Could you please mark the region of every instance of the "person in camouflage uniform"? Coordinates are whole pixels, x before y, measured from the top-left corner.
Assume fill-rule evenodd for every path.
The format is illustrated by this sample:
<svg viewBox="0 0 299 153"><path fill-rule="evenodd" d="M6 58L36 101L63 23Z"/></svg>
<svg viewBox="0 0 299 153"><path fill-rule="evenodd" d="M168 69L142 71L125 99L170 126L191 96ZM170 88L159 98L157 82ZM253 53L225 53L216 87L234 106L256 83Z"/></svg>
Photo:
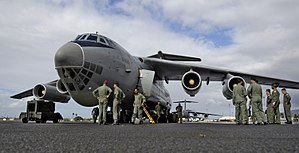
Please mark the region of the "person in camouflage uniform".
<svg viewBox="0 0 299 153"><path fill-rule="evenodd" d="M92 92L95 98L96 97L98 99L99 103L99 120L98 124L102 124L102 122L105 126L106 124L106 118L107 110L106 110L108 102L108 99L112 91L110 87L107 86L108 82L106 79L103 83L103 85L99 87Z"/></svg>
<svg viewBox="0 0 299 153"><path fill-rule="evenodd" d="M162 110L160 101L158 101L157 105L155 107L155 113L157 116L156 123L159 123L159 120L161 116L161 112Z"/></svg>
<svg viewBox="0 0 299 153"><path fill-rule="evenodd" d="M274 123L277 124L281 124L280 115L279 104L280 106L280 94L278 90L277 91L277 87L280 85L277 83L273 83L272 85L272 89L273 89L271 97L273 110L274 114Z"/></svg>
<svg viewBox="0 0 299 153"><path fill-rule="evenodd" d="M241 124L248 124L248 116L246 102L247 102L246 98L247 94L246 95L246 90L243 84L244 84L242 80L240 78L237 85L234 85L233 92L233 103L235 107L235 112L236 124L240 125Z"/></svg>
<svg viewBox="0 0 299 153"><path fill-rule="evenodd" d="M134 101L133 105L134 109L133 111L132 122L134 123L136 118L138 118L141 122L142 118L143 111L142 107L143 105L146 101L146 99L143 94L140 93L138 88L137 87L134 91Z"/></svg>
<svg viewBox="0 0 299 153"><path fill-rule="evenodd" d="M283 102L285 117L287 122L284 123L288 124L292 124L291 113L291 104L290 100L291 102L291 97L287 92L285 88L284 89L283 87L282 92L284 96L283 98Z"/></svg>
<svg viewBox="0 0 299 153"><path fill-rule="evenodd" d="M179 103L177 107L176 108L177 113L180 125L181 123L182 125L182 107L180 103Z"/></svg>
<svg viewBox="0 0 299 153"><path fill-rule="evenodd" d="M274 122L274 110L272 104L272 98L271 91L270 89L266 89L266 93L267 99L266 97L267 109L267 120L269 124L273 124Z"/></svg>
<svg viewBox="0 0 299 153"><path fill-rule="evenodd" d="M252 112L254 117L256 117L257 123L257 125L260 125L267 124L264 112L262 106L262 89L260 85L259 85L257 80L253 78L250 81L251 84L249 86L247 90L247 94L249 97L251 101L252 107Z"/></svg>
<svg viewBox="0 0 299 153"><path fill-rule="evenodd" d="M125 95L123 91L119 88L119 83L114 83L114 93L113 108L112 107L113 111L113 117L114 123L111 125L117 125L119 124L120 110L119 111L120 107L119 107L121 103L121 102L125 97Z"/></svg>

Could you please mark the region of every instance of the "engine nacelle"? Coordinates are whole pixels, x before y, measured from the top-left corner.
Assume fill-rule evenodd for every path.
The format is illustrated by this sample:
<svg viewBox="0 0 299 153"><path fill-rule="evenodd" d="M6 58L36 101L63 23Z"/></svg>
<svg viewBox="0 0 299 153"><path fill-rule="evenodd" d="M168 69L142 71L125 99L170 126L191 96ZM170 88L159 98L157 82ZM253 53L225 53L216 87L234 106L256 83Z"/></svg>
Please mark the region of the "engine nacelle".
<svg viewBox="0 0 299 153"><path fill-rule="evenodd" d="M202 84L202 80L200 75L196 72L192 70L191 70L187 72L183 75L182 80L182 85L186 93L193 97L194 96L198 93L200 88Z"/></svg>
<svg viewBox="0 0 299 153"><path fill-rule="evenodd" d="M68 92L65 86L62 82L63 81L59 80L56 82L56 88L58 91L59 92L63 94L69 93Z"/></svg>
<svg viewBox="0 0 299 153"><path fill-rule="evenodd" d="M244 84L244 88L246 86L246 82L242 77L229 75L228 74L227 79L224 80L223 85L223 89L222 91L225 98L226 96L227 100L231 100L232 98L233 88L234 84L238 84L238 80L240 79L243 80Z"/></svg>
<svg viewBox="0 0 299 153"><path fill-rule="evenodd" d="M61 93L57 90L55 86L50 85L46 84L37 84L33 89L33 95L38 98L41 99L46 100L50 100L52 101L65 103L69 101L70 100L70 96L66 94Z"/></svg>

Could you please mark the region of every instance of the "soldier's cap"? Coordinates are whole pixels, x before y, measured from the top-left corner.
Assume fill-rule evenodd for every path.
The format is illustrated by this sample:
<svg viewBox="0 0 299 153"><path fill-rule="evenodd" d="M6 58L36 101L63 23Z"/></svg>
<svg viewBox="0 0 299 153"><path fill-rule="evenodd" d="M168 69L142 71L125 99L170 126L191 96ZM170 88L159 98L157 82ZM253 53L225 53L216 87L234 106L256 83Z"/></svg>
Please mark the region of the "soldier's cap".
<svg viewBox="0 0 299 153"><path fill-rule="evenodd" d="M282 91L286 91L286 88L283 88Z"/></svg>
<svg viewBox="0 0 299 153"><path fill-rule="evenodd" d="M103 84L104 82L104 84L108 84L108 80L104 80Z"/></svg>

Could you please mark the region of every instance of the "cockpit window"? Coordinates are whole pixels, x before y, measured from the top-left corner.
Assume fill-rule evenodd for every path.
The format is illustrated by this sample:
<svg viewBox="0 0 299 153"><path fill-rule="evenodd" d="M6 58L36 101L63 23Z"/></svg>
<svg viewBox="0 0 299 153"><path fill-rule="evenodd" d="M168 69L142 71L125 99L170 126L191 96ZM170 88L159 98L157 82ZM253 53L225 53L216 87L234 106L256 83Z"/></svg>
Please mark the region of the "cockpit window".
<svg viewBox="0 0 299 153"><path fill-rule="evenodd" d="M85 33L87 34L82 34L77 36L75 40L76 41L86 41L93 42L98 44L102 44L106 46L108 46L112 48L115 48L116 46L111 40L103 36L96 33L97 34L89 33Z"/></svg>
<svg viewBox="0 0 299 153"><path fill-rule="evenodd" d="M100 42L106 44L106 42L104 38L102 37L100 37Z"/></svg>
<svg viewBox="0 0 299 153"><path fill-rule="evenodd" d="M87 40L93 41L97 41L97 35L89 35L87 38Z"/></svg>
<svg viewBox="0 0 299 153"><path fill-rule="evenodd" d="M83 35L78 35L75 39L75 40L79 40L79 38Z"/></svg>
<svg viewBox="0 0 299 153"><path fill-rule="evenodd" d="M80 39L80 40L84 40L85 39L87 35L83 35Z"/></svg>

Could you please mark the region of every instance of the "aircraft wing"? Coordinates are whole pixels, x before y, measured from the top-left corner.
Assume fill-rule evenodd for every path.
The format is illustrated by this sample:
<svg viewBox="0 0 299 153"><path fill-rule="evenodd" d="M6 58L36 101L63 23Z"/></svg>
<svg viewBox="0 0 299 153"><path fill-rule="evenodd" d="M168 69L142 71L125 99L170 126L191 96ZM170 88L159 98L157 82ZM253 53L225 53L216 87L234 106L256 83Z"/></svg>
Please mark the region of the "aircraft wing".
<svg viewBox="0 0 299 153"><path fill-rule="evenodd" d="M9 98L17 99L21 99L27 97L33 96L33 88L30 89L25 91L12 96ZM54 80L56 81L52 81L46 84L49 84L47 85L55 86L57 81L59 80Z"/></svg>
<svg viewBox="0 0 299 153"><path fill-rule="evenodd" d="M30 89L25 91L12 96L9 98L17 99L21 99L27 97L33 96L33 89Z"/></svg>
<svg viewBox="0 0 299 153"><path fill-rule="evenodd" d="M144 58L144 63L151 66L152 68L155 72L157 77L162 80L166 80L166 82L169 80L181 80L183 75L191 69L197 72L201 77L203 81L224 81L229 73L230 75L243 77L246 82L249 82L252 77L257 79L258 80L260 84L267 85L272 85L272 83L277 82L278 82L280 87L282 87L294 89L299 89L299 82L281 79L263 76L245 73L233 71L225 69L222 69L205 66L198 64L194 64L179 62L174 61L156 57L150 56L151 57ZM187 60L179 60L182 61L189 61Z"/></svg>
<svg viewBox="0 0 299 153"><path fill-rule="evenodd" d="M200 115L198 114L202 115L206 116L204 115L211 116L209 115L214 116L224 116L222 115L216 114L201 112L189 110L186 110L188 113Z"/></svg>

